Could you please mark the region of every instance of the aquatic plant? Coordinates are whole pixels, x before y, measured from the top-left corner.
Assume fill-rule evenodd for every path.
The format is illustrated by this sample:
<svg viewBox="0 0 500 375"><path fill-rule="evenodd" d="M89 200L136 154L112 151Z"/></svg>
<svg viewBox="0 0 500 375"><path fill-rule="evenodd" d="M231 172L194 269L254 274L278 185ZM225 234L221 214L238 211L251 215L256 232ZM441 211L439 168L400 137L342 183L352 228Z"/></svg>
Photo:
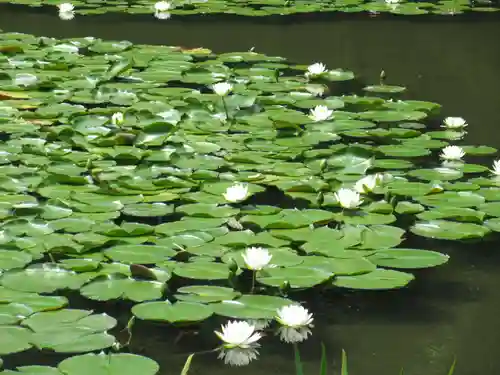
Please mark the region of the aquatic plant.
<svg viewBox="0 0 500 375"><path fill-rule="evenodd" d="M365 87L361 96L345 83L355 79L354 73L337 67L309 77L310 67L252 51L216 54L208 50L132 44L126 41L106 41L91 37L61 40L18 33L0 33L0 61L2 88L0 95L0 216L0 356L36 349L75 354L104 350L105 354L82 354L64 360L49 372L71 374L83 367L88 374L103 368L114 374L114 366L135 374L154 374L159 370L155 361L132 354L112 352L123 347L110 332L118 323L114 317L68 306L67 290L94 301L129 300L133 319L171 324L178 327L197 324L215 316L247 323L253 330L247 341L277 318L280 324L270 328L284 341L295 343L309 337L313 317L294 301L295 292L315 288L332 289L385 290L405 287L415 278L410 270L438 266L447 262L448 256L433 250L435 242L422 243L427 249L413 248L410 234L431 239L458 240L480 239L500 231L500 183L493 169L474 163L474 157L494 154L497 149L456 141L466 133L442 127L438 103L399 99L405 87L381 83ZM224 345L219 354L228 363L244 365L257 357L256 347L229 348L236 343L223 331ZM440 152L454 157L445 165L438 164Z"/></svg>
<svg viewBox="0 0 500 375"><path fill-rule="evenodd" d="M368 1L360 0L341 1L319 0L294 0L270 2L266 0L249 0L245 1L231 0L176 0L171 2L167 1L141 0L130 3L119 3L111 0L96 2L84 0L77 0L70 3L44 2L40 0L29 1L29 6L51 5L70 10L69 5L73 6L76 14L88 16L110 12L118 12L134 14L151 14L160 19L168 19L171 15L178 17L200 14L228 14L249 17L262 17L276 15L282 16L297 15L309 13L341 12L345 13L362 12L367 12L374 15L386 12L401 15L415 15L436 14L446 16L461 14L468 11L481 12L493 12L498 11L498 7L493 1L485 0L472 2L464 0L445 0L437 2L422 2L402 0L372 0ZM3 0L3 2L27 5L24 0Z"/></svg>

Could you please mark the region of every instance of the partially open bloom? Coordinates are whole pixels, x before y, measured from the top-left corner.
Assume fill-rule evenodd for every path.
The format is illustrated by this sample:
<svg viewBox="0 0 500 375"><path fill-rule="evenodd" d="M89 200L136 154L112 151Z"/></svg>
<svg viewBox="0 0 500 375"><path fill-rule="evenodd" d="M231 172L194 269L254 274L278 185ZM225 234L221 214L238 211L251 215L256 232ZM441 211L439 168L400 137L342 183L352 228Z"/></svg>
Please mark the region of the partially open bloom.
<svg viewBox="0 0 500 375"><path fill-rule="evenodd" d="M225 82L222 82L212 85L212 88L215 93L216 94L220 96L225 96L231 92L233 87L232 86L230 83Z"/></svg>
<svg viewBox="0 0 500 375"><path fill-rule="evenodd" d="M451 146L447 146L442 149L442 153L440 155L441 158L447 160L459 160L465 155L465 151L460 147L455 145L449 145Z"/></svg>
<svg viewBox="0 0 500 375"><path fill-rule="evenodd" d="M114 125L121 125L124 121L124 116L122 112L117 112L113 114L111 118L111 123Z"/></svg>
<svg viewBox="0 0 500 375"><path fill-rule="evenodd" d="M444 119L444 123L442 126L447 128L450 129L459 129L467 126L468 125L464 119L460 117L448 117Z"/></svg>
<svg viewBox="0 0 500 375"><path fill-rule="evenodd" d="M154 8L155 12L166 12L172 8L172 4L170 2L166 1L159 1L154 4Z"/></svg>
<svg viewBox="0 0 500 375"><path fill-rule="evenodd" d="M279 332L281 340L290 343L294 343L304 341L311 333L310 328L312 327L313 315L305 308L299 305L289 305L278 309L276 319L281 325Z"/></svg>
<svg viewBox="0 0 500 375"><path fill-rule="evenodd" d="M215 333L223 342L223 347L226 349L238 348L243 349L254 348L260 346L257 342L262 336L259 332L255 332L255 326L252 325L245 321L230 321L225 325L221 325L222 332L215 331Z"/></svg>
<svg viewBox="0 0 500 375"><path fill-rule="evenodd" d="M307 67L307 72L305 73L306 77L315 77L319 76L328 72L325 65L322 63L318 62L311 65Z"/></svg>
<svg viewBox="0 0 500 375"><path fill-rule="evenodd" d="M364 201L360 198L360 194L357 191L346 188L340 188L334 195L341 207L348 209L352 209L358 207Z"/></svg>
<svg viewBox="0 0 500 375"><path fill-rule="evenodd" d="M354 186L354 190L360 193L367 193L373 191L373 189L383 181L383 175L382 175L378 173L373 175L368 175L362 178L356 182Z"/></svg>
<svg viewBox="0 0 500 375"><path fill-rule="evenodd" d="M62 3L58 5L58 9L60 13L66 13L73 12L74 10L74 5L70 3Z"/></svg>
<svg viewBox="0 0 500 375"><path fill-rule="evenodd" d="M13 83L18 86L30 86L35 84L39 81L38 80L37 76L34 75L29 73L18 73L20 74L16 74L15 79L14 77Z"/></svg>
<svg viewBox="0 0 500 375"><path fill-rule="evenodd" d="M490 170L494 175L499 176L500 176L500 160L495 160L493 163L492 170Z"/></svg>
<svg viewBox="0 0 500 375"><path fill-rule="evenodd" d="M328 107L323 105L319 105L314 108L310 110L309 119L310 117L314 122L325 121L331 119L333 112L333 110L328 109Z"/></svg>
<svg viewBox="0 0 500 375"><path fill-rule="evenodd" d="M225 193L223 195L226 200L233 203L240 202L244 200L248 197L248 186L243 184L238 183L234 185L227 188Z"/></svg>
<svg viewBox="0 0 500 375"><path fill-rule="evenodd" d="M267 249L260 247L248 247L242 256L244 261L249 270L257 271L261 270L268 265L271 260L272 256Z"/></svg>

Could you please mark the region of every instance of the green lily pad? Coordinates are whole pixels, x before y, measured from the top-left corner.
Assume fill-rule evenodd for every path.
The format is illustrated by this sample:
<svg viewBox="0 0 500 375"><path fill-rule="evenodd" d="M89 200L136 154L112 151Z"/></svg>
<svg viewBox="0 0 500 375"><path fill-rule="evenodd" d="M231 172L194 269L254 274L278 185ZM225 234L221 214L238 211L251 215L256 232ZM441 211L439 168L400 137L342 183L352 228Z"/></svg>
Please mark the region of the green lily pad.
<svg viewBox="0 0 500 375"><path fill-rule="evenodd" d="M334 286L353 289L376 290L396 289L404 287L411 282L415 277L411 274L393 270L377 269L375 271L359 275L347 276L338 276L333 281Z"/></svg>
<svg viewBox="0 0 500 375"><path fill-rule="evenodd" d="M177 302L173 304L167 301L160 302L146 302L136 305L132 309L132 313L140 319L145 320L163 321L170 323L195 322L204 320L210 317L213 313L212 309L208 306L203 304L191 302Z"/></svg>

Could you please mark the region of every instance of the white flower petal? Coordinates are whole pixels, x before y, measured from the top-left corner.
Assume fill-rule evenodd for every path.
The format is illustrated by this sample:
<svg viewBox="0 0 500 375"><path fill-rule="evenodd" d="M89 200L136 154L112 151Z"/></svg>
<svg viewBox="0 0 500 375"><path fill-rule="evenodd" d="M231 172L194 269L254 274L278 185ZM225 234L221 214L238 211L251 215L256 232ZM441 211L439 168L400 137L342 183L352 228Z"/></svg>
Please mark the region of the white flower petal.
<svg viewBox="0 0 500 375"><path fill-rule="evenodd" d="M261 270L268 265L272 257L272 256L267 249L260 247L248 247L242 256L245 263L248 268L256 271Z"/></svg>
<svg viewBox="0 0 500 375"><path fill-rule="evenodd" d="M318 62L311 65L307 68L306 76L310 77L314 77L319 76L328 72L325 65L322 63Z"/></svg>
<svg viewBox="0 0 500 375"><path fill-rule="evenodd" d="M255 332L255 326L252 325L245 321L229 321L227 324L222 326L222 332L215 331L216 335L224 342L224 347L228 349L236 347L241 348L248 348L258 346L257 342L262 336L259 332Z"/></svg>
<svg viewBox="0 0 500 375"><path fill-rule="evenodd" d="M323 105L319 105L314 108L310 110L309 118L316 122L330 120L333 114L333 110L328 109L328 107Z"/></svg>
<svg viewBox="0 0 500 375"><path fill-rule="evenodd" d="M345 188L340 188L334 195L341 207L348 209L352 209L357 207L362 204L363 200L360 198L360 194L357 191Z"/></svg>
<svg viewBox="0 0 500 375"><path fill-rule="evenodd" d="M62 3L58 5L57 6L60 13L66 13L73 12L74 10L74 5L71 3Z"/></svg>
<svg viewBox="0 0 500 375"><path fill-rule="evenodd" d="M233 203L240 202L244 200L248 197L248 186L243 184L238 183L234 185L227 188L225 193L223 193L224 198L228 201Z"/></svg>
<svg viewBox="0 0 500 375"><path fill-rule="evenodd" d="M172 8L172 4L170 2L166 1L159 1L154 4L154 8L155 12L166 12Z"/></svg>
<svg viewBox="0 0 500 375"><path fill-rule="evenodd" d="M459 129L468 126L468 125L464 119L460 117L448 117L444 119L444 124L441 126L451 129Z"/></svg>
<svg viewBox="0 0 500 375"><path fill-rule="evenodd" d="M283 326L294 328L305 327L311 325L313 321L313 317L311 313L307 309L302 306L291 304L278 309L276 319L279 323Z"/></svg>
<svg viewBox="0 0 500 375"><path fill-rule="evenodd" d="M440 157L446 160L459 160L465 155L465 151L460 147L455 145L451 145L443 148Z"/></svg>
<svg viewBox="0 0 500 375"><path fill-rule="evenodd" d="M500 160L495 160L493 163L492 169L491 172L495 175L500 176Z"/></svg>
<svg viewBox="0 0 500 375"><path fill-rule="evenodd" d="M225 82L222 82L212 85L212 89L214 92L215 93L220 96L225 96L231 92L233 87L232 86L230 83Z"/></svg>

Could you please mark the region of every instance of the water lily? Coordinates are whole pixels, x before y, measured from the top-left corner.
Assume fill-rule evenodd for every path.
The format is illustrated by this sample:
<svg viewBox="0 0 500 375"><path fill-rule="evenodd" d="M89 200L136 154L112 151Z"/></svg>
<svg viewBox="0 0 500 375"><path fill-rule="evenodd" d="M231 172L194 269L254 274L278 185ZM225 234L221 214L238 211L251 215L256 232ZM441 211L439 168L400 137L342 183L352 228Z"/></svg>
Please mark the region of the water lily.
<svg viewBox="0 0 500 375"><path fill-rule="evenodd" d="M34 75L29 73L20 73L16 75L13 83L18 86L30 86L36 84L38 80L37 76Z"/></svg>
<svg viewBox="0 0 500 375"><path fill-rule="evenodd" d="M333 194L341 206L342 207L348 209L352 209L358 207L363 201L360 196L360 195L357 191L346 188L342 188Z"/></svg>
<svg viewBox="0 0 500 375"><path fill-rule="evenodd" d="M400 0L385 0L386 4L396 4L400 2Z"/></svg>
<svg viewBox="0 0 500 375"><path fill-rule="evenodd" d="M74 11L74 5L71 3L62 3L58 5L57 6L60 13L69 13Z"/></svg>
<svg viewBox="0 0 500 375"><path fill-rule="evenodd" d="M492 170L490 170L494 175L499 176L500 176L500 160L495 160L493 163Z"/></svg>
<svg viewBox="0 0 500 375"><path fill-rule="evenodd" d="M354 190L360 193L365 193L372 192L375 187L380 184L383 180L383 175L382 175L378 173L377 174L371 175L366 176L357 181L354 186Z"/></svg>
<svg viewBox="0 0 500 375"><path fill-rule="evenodd" d="M311 77L311 78L320 76L328 72L328 71L325 64L319 62L311 65L307 67L307 72L305 73L306 77Z"/></svg>
<svg viewBox="0 0 500 375"><path fill-rule="evenodd" d="M319 105L314 108L310 110L309 118L316 122L323 121L331 119L333 112L333 110L328 109L328 107L323 105Z"/></svg>
<svg viewBox="0 0 500 375"><path fill-rule="evenodd" d="M235 348L231 349L221 349L218 356L219 359L223 359L225 364L233 366L245 366L249 364L252 360L256 359L258 355L258 351L253 348L241 349L243 348Z"/></svg>
<svg viewBox="0 0 500 375"><path fill-rule="evenodd" d="M460 117L447 117L444 119L444 123L442 126L447 128L450 129L459 129L468 126L468 125L464 119Z"/></svg>
<svg viewBox="0 0 500 375"><path fill-rule="evenodd" d="M111 123L114 125L121 125L124 121L124 116L122 112L117 112L113 114L111 118Z"/></svg>
<svg viewBox="0 0 500 375"><path fill-rule="evenodd" d="M172 8L172 4L170 2L166 1L159 1L154 4L154 8L155 12L166 12Z"/></svg>
<svg viewBox="0 0 500 375"><path fill-rule="evenodd" d="M289 305L278 309L276 319L281 325L278 332L282 341L289 343L295 343L304 341L311 334L311 330L313 319L313 315L305 308L299 305Z"/></svg>
<svg viewBox="0 0 500 375"><path fill-rule="evenodd" d="M232 86L230 83L225 82L221 82L213 85L212 86L213 91L218 95L221 96L225 96L231 92L233 87Z"/></svg>
<svg viewBox="0 0 500 375"><path fill-rule="evenodd" d="M225 193L223 195L226 200L233 203L240 202L244 200L248 197L248 186L244 184L238 183L227 188Z"/></svg>
<svg viewBox="0 0 500 375"><path fill-rule="evenodd" d="M223 342L223 348L228 349L238 348L243 349L254 348L259 346L258 341L262 336L258 331L257 333L254 326L245 321L230 321L225 325L221 325L221 332L215 331L215 333Z"/></svg>
<svg viewBox="0 0 500 375"><path fill-rule="evenodd" d="M440 157L446 160L459 160L465 155L465 151L460 147L455 145L451 145L443 148Z"/></svg>
<svg viewBox="0 0 500 375"><path fill-rule="evenodd" d="M268 265L272 257L272 256L267 249L260 247L249 247L242 256L244 261L246 265L250 270L257 271L261 270Z"/></svg>

